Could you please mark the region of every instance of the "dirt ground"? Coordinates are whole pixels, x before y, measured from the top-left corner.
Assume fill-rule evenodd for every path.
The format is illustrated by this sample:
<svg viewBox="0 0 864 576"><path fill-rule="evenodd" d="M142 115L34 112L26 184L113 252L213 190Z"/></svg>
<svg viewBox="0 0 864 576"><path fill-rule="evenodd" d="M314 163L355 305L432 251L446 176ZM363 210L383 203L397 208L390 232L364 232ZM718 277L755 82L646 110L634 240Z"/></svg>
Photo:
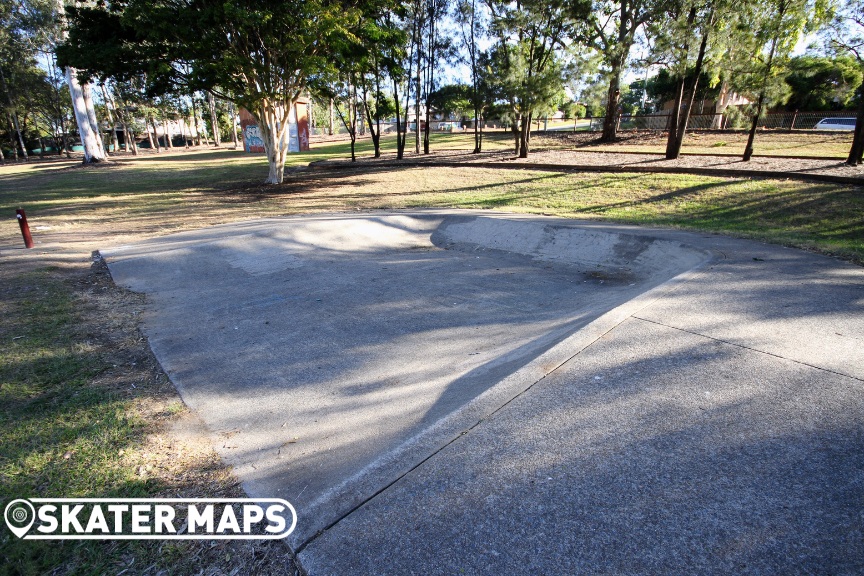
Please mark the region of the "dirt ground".
<svg viewBox="0 0 864 576"><path fill-rule="evenodd" d="M845 157L852 140L851 132L840 131L834 132L803 130L790 131L789 130L758 130L754 146L757 154L766 152L772 155L779 153L802 156L825 155L830 152ZM598 142L599 132L569 132L565 131L537 133L545 141L574 149L587 148L627 148L631 147L665 149L668 133L660 131L631 130L619 132L617 142L606 144ZM703 152L707 151L714 154L740 154L746 144L748 134L743 131L696 131L687 133L684 143L684 153Z"/></svg>

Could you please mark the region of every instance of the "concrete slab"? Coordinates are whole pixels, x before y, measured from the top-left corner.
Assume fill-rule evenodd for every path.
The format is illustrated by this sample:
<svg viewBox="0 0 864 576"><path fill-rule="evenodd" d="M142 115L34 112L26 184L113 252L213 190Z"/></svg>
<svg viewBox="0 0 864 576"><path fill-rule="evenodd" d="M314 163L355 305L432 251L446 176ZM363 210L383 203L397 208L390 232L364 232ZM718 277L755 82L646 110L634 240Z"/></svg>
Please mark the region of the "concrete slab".
<svg viewBox="0 0 864 576"><path fill-rule="evenodd" d="M856 574L864 571L864 294L864 269L805 252L720 236L524 216L462 211L339 215L269 220L178 235L104 252L117 282L150 295L144 331L187 403L202 416L251 495L287 497L297 507L301 521L291 542L309 574L594 573L598 574L811 573Z"/></svg>
<svg viewBox="0 0 864 576"><path fill-rule="evenodd" d="M309 574L860 574L864 568L864 536L861 510L864 475L864 395L859 381L649 322L629 319L533 388L307 546L300 557Z"/></svg>
<svg viewBox="0 0 864 576"><path fill-rule="evenodd" d="M591 340L621 319L599 317L666 280L706 260L709 255L679 242L626 233L572 227L567 223L451 213L419 213L285 218L185 233L103 252L117 284L149 294L152 305L143 325L153 350L186 402L212 429L218 451L235 469L249 495L283 497L291 501L301 516L291 542L298 548L569 358L578 342L561 343L593 322L578 338Z"/></svg>

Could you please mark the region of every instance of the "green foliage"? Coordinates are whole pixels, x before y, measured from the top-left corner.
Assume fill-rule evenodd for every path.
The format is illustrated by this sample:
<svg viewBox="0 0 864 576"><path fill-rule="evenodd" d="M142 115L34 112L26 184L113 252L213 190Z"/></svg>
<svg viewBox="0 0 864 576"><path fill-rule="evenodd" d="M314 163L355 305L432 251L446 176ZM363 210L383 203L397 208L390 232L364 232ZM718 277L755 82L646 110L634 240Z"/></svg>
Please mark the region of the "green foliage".
<svg viewBox="0 0 864 576"><path fill-rule="evenodd" d="M472 111L472 91L471 87L463 84L452 84L444 86L434 91L430 94L429 101L430 106L436 111L444 115L445 118L454 115L461 117L468 116Z"/></svg>
<svg viewBox="0 0 864 576"><path fill-rule="evenodd" d="M585 85L579 94L579 100L586 108L586 114L590 117L604 117L607 104L607 94L610 80L607 75L599 74L593 80Z"/></svg>
<svg viewBox="0 0 864 576"><path fill-rule="evenodd" d="M491 27L497 38L490 60L497 75L494 79L496 91L500 99L510 103L510 118L512 122L521 122L522 128L521 143L516 147L522 157L527 156L528 121L533 115L540 117L543 113L554 111L562 100L564 81L564 67L558 50L577 37L579 33L579 24L587 20L590 10L590 1L563 2L558 0L528 0L515 5L499 0L489 3L492 14Z"/></svg>
<svg viewBox="0 0 864 576"><path fill-rule="evenodd" d="M663 104L675 98L675 91L681 80L680 76L674 76L664 69L659 71L657 75L648 79L647 86L648 98L653 108L657 110L661 109ZM696 101L714 99L718 97L720 89L719 84L712 86L711 73L703 70L699 77L697 88ZM692 85L695 70L691 67L687 71L685 79L686 85Z"/></svg>
<svg viewBox="0 0 864 576"><path fill-rule="evenodd" d="M748 33L736 36L739 40L739 56L744 54L743 49L749 52L729 77L730 85L738 92L755 101L761 94L767 107L786 101L790 94L790 87L785 81L789 71L790 55L804 34L817 28L825 22L829 15L825 0L765 0L758 3L743 4L738 7L741 24Z"/></svg>
<svg viewBox="0 0 864 576"><path fill-rule="evenodd" d="M582 104L572 100L566 102L559 108L562 113L565 120L585 118L587 111L586 107Z"/></svg>
<svg viewBox="0 0 864 576"><path fill-rule="evenodd" d="M850 106L864 75L859 64L851 56L840 56L833 58L807 55L792 58L788 64L788 73L784 80L791 90L791 94L785 106L787 110L815 111L832 110L840 110Z"/></svg>
<svg viewBox="0 0 864 576"><path fill-rule="evenodd" d="M282 182L285 154L280 145L286 129L290 106L316 77L330 78L336 75L335 51L351 41L352 27L359 18L359 10L350 3L337 0L199 0L191 2L175 2L171 0L129 0L123 3L100 4L71 10L69 39L57 52L62 63L84 69L86 73L123 79L138 77L146 79L148 93L210 91L247 109L257 117L270 164L268 183Z"/></svg>

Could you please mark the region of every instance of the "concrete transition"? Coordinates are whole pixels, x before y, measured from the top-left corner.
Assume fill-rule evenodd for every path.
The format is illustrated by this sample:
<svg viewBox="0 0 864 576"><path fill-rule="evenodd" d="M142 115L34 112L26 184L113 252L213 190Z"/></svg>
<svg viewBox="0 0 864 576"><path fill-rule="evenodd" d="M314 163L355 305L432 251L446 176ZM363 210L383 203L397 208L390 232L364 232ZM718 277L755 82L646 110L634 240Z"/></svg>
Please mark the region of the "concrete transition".
<svg viewBox="0 0 864 576"><path fill-rule="evenodd" d="M716 236L496 213L419 211L292 217L210 228L103 251L116 283L150 296L144 327L154 352L189 406L207 423L219 454L233 467L250 495L291 500L300 519L289 541L310 574L705 573L858 573L864 566L864 270L828 258L758 243Z"/></svg>

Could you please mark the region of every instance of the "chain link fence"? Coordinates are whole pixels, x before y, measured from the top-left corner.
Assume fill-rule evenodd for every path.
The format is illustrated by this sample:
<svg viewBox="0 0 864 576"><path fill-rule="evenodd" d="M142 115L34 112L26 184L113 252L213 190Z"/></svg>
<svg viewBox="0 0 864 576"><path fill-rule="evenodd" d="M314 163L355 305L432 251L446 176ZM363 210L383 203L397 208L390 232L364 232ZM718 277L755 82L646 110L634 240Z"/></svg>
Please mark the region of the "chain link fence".
<svg viewBox="0 0 864 576"><path fill-rule="evenodd" d="M853 130L855 126L856 111L839 111L837 112L781 112L764 114L760 119L758 126L762 128L780 129ZM724 130L749 128L752 121L751 117L735 109L723 114L691 114L688 123L687 130ZM669 129L671 114L655 114L653 115L623 115L618 118L618 127L619 131L636 130L654 130L665 131ZM595 117L590 119L590 131L601 131L606 117Z"/></svg>

